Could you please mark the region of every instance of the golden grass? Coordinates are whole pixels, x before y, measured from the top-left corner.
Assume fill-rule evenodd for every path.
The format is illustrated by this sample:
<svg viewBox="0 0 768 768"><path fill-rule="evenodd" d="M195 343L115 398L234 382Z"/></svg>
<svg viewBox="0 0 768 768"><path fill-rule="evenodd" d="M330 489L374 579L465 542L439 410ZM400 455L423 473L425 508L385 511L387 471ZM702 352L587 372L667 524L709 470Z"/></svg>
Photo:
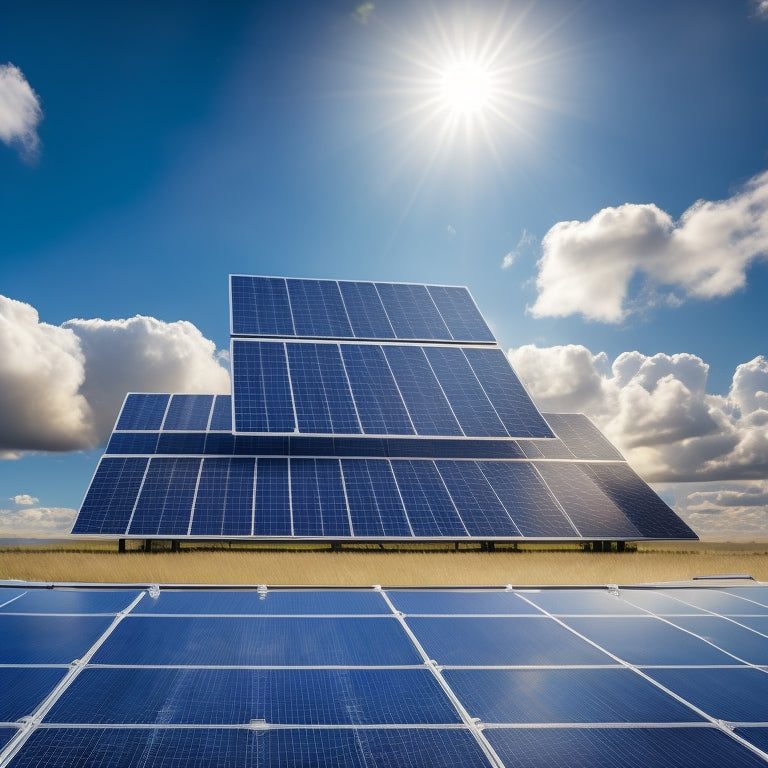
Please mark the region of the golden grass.
<svg viewBox="0 0 768 768"><path fill-rule="evenodd" d="M528 548L518 552L437 549L433 551L325 550L224 549L183 549L179 554L166 551L147 553L132 551L118 555L115 544L71 544L64 547L7 547L0 550L0 579L65 582L311 585L321 586L420 585L524 585L629 584L688 580L695 576L719 574L749 574L759 581L768 581L768 544L714 544L704 543L638 545L637 551L621 553L591 553L573 549L552 552L544 548Z"/></svg>

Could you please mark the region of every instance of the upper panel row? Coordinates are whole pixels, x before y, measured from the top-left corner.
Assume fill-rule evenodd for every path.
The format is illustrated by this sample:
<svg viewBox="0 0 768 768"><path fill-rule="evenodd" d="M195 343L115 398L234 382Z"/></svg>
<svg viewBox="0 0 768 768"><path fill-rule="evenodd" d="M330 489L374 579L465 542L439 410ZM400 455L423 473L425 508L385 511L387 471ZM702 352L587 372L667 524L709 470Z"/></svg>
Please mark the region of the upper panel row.
<svg viewBox="0 0 768 768"><path fill-rule="evenodd" d="M301 279L232 275L230 279L231 319L231 334L237 336L257 336L355 339L394 339L414 341L449 341L495 343L494 338L466 287Z"/></svg>

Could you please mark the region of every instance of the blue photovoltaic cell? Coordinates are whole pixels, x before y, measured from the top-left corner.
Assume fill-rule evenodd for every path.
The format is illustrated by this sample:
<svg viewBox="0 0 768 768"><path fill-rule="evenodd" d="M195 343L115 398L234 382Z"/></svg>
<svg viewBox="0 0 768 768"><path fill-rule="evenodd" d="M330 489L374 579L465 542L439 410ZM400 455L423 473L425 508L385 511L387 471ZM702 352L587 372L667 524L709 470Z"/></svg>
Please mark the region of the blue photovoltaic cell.
<svg viewBox="0 0 768 768"><path fill-rule="evenodd" d="M398 388L407 408L416 431L420 435L461 436L463 433L427 360L421 347L398 346L382 346L388 363L397 383Z"/></svg>
<svg viewBox="0 0 768 768"><path fill-rule="evenodd" d="M526 458L533 459L538 459L542 458L551 459L574 459L574 455L558 438L543 440L518 440L517 443Z"/></svg>
<svg viewBox="0 0 768 768"><path fill-rule="evenodd" d="M272 589L265 593L254 589L241 591L169 590L164 588L156 599L145 599L132 611L133 615L147 614L290 615L310 614L317 615L360 615L389 614L390 610L380 594L369 590L336 590L318 589L314 590Z"/></svg>
<svg viewBox="0 0 768 768"><path fill-rule="evenodd" d="M386 339L395 338L395 333L389 321L374 283L339 281L339 287L352 328L355 337L365 339Z"/></svg>
<svg viewBox="0 0 768 768"><path fill-rule="evenodd" d="M104 453L111 454L152 454L156 452L159 433L155 432L113 432L106 449Z"/></svg>
<svg viewBox="0 0 768 768"><path fill-rule="evenodd" d="M735 621L717 616L681 616L671 617L669 621L715 645L719 648L749 663L759 665L768 665L768 637L746 627L739 626ZM768 709L765 714L768 718Z"/></svg>
<svg viewBox="0 0 768 768"><path fill-rule="evenodd" d="M447 682L472 717L487 723L693 722L704 720L692 710L662 691L633 671L625 668L577 669L449 669L444 672Z"/></svg>
<svg viewBox="0 0 768 768"><path fill-rule="evenodd" d="M259 536L291 536L291 530L289 494L288 460L283 458L262 458L257 460L256 479L256 487L253 534Z"/></svg>
<svg viewBox="0 0 768 768"><path fill-rule="evenodd" d="M377 283L376 287L384 307L397 338L412 340L449 340L453 338L424 285Z"/></svg>
<svg viewBox="0 0 768 768"><path fill-rule="evenodd" d="M571 768L593 768L600 765L615 768L720 768L727 765L742 768L765 767L765 761L716 728L572 728L488 729L483 732L499 756L508 765L517 768L540 768L544 766L567 766Z"/></svg>
<svg viewBox="0 0 768 768"><path fill-rule="evenodd" d="M639 588L633 589L622 587L621 594L623 600L658 615L663 616L686 614L702 614L702 610L674 598L675 592L672 592L668 595L654 589Z"/></svg>
<svg viewBox="0 0 768 768"><path fill-rule="evenodd" d="M348 338L353 335L337 283L333 281L325 280L287 279L287 284L294 324L294 335L308 337L341 337Z"/></svg>
<svg viewBox="0 0 768 768"><path fill-rule="evenodd" d="M713 718L733 722L766 722L768 718L768 676L765 672L750 667L714 668L704 668L646 669L645 673Z"/></svg>
<svg viewBox="0 0 768 768"><path fill-rule="evenodd" d="M477 379L461 348L453 347L425 347L424 351L463 431L467 436L508 437L507 432Z"/></svg>
<svg viewBox="0 0 768 768"><path fill-rule="evenodd" d="M89 533L101 533L120 534L126 531L149 459L142 457L117 458L105 457L100 461L73 528L72 534Z"/></svg>
<svg viewBox="0 0 768 768"><path fill-rule="evenodd" d="M268 731L242 729L144 728L58 729L36 730L14 760L14 768L30 768L44 764L70 768L87 765L91 768L111 768L116 765L127 768L218 768L222 766L272 766L282 768L301 765L323 768L455 768L456 764L468 768L487 768L488 762L472 734L463 729L283 729Z"/></svg>
<svg viewBox="0 0 768 768"><path fill-rule="evenodd" d="M110 626L114 620L114 616L102 615L20 615L0 614L0 658L3 664L70 664L73 660L81 658Z"/></svg>
<svg viewBox="0 0 768 768"><path fill-rule="evenodd" d="M115 429L120 430L159 430L163 420L170 396L166 394L128 394L125 401Z"/></svg>
<svg viewBox="0 0 768 768"><path fill-rule="evenodd" d="M482 349L464 348L463 352L486 395L510 436L523 438L527 437L550 438L555 436L536 408L514 372L503 352L499 349Z"/></svg>
<svg viewBox="0 0 768 768"><path fill-rule="evenodd" d="M154 722L161 711L164 723L226 725L261 719L270 724L292 725L419 724L459 723L459 716L429 670L416 668L402 669L116 669L90 668L79 676L47 716L47 722L60 723L136 724Z"/></svg>
<svg viewBox="0 0 768 768"><path fill-rule="evenodd" d="M285 279L231 275L231 286L232 335L243 335L289 336L295 334L291 314L290 304Z"/></svg>
<svg viewBox="0 0 768 768"><path fill-rule="evenodd" d="M154 458L150 462L135 509L128 533L134 535L148 535L186 536L188 530L190 515L201 462L199 458L177 457L179 458Z"/></svg>
<svg viewBox="0 0 768 768"><path fill-rule="evenodd" d="M201 454L205 452L205 448L207 435L205 432L161 432L158 438L156 450L157 454Z"/></svg>
<svg viewBox="0 0 768 768"><path fill-rule="evenodd" d="M657 618L648 616L625 616L616 618L608 617L591 617L587 618L567 617L562 619L567 625L624 661L637 665L724 664L736 664L736 660L700 639L672 626Z"/></svg>
<svg viewBox="0 0 768 768"><path fill-rule="evenodd" d="M338 345L329 344L288 343L286 346L299 431L306 433L336 433L349 434L360 433L361 429L347 380Z"/></svg>
<svg viewBox="0 0 768 768"><path fill-rule="evenodd" d="M291 497L292 503L294 536L350 536L349 515L343 488L339 461L331 459L291 459Z"/></svg>
<svg viewBox="0 0 768 768"><path fill-rule="evenodd" d="M190 534L204 536L251 536L253 522L253 489L256 460L252 458L209 458L203 460L192 519Z"/></svg>
<svg viewBox="0 0 768 768"><path fill-rule="evenodd" d="M483 473L474 461L438 461L436 465L465 527L471 536L509 536L516 537L521 535Z"/></svg>
<svg viewBox="0 0 768 768"><path fill-rule="evenodd" d="M162 428L166 430L199 431L207 429L214 397L213 395L174 394L171 398Z"/></svg>
<svg viewBox="0 0 768 768"><path fill-rule="evenodd" d="M517 462L485 461L477 464L522 535L532 537L571 537L577 534L569 522L542 480L530 464Z"/></svg>
<svg viewBox="0 0 768 768"><path fill-rule="evenodd" d="M582 414L554 414L548 413L543 415L556 435L576 458L586 460L602 460L625 461L620 453L602 434L587 417Z"/></svg>
<svg viewBox="0 0 768 768"><path fill-rule="evenodd" d="M390 462L414 535L420 537L467 536L468 534L437 470L432 461L408 461L399 460Z"/></svg>
<svg viewBox="0 0 768 768"><path fill-rule="evenodd" d="M560 462L541 462L535 466L552 493L572 521L581 536L588 538L622 538L631 539L640 535L638 530L612 501L591 479L590 475L584 473L577 464Z"/></svg>
<svg viewBox="0 0 768 768"><path fill-rule="evenodd" d="M18 732L16 728L0 727L0 749L4 748Z"/></svg>
<svg viewBox="0 0 768 768"><path fill-rule="evenodd" d="M643 611L625 600L625 591L621 590L618 597L605 590L591 590L541 590L525 594L525 598L549 613L556 615L644 615Z"/></svg>
<svg viewBox="0 0 768 768"><path fill-rule="evenodd" d="M296 429L284 347L283 343L239 341L235 340L232 344L232 365L236 432L292 432Z"/></svg>
<svg viewBox="0 0 768 768"><path fill-rule="evenodd" d="M381 536L412 536L389 462L378 460L342 460L342 468L353 531L356 537Z"/></svg>
<svg viewBox="0 0 768 768"><path fill-rule="evenodd" d="M430 659L434 659L441 665L484 666L514 665L519 666L572 664L570 665L612 664L609 657L551 619L543 616L495 617L416 617L407 617L407 624L416 635Z"/></svg>
<svg viewBox="0 0 768 768"><path fill-rule="evenodd" d="M205 453L209 455L220 455L220 456L252 454L254 451L237 451L236 446L241 437L231 434L209 432L206 436Z"/></svg>
<svg viewBox="0 0 768 768"><path fill-rule="evenodd" d="M341 345L342 356L357 408L358 415L364 432L370 434L413 434L414 430L395 382L381 348L373 345Z"/></svg>
<svg viewBox="0 0 768 768"><path fill-rule="evenodd" d="M0 722L12 722L17 721L24 717L29 717L38 706L48 695L68 672L67 667L57 668L0 667L0 689L3 693L0 697Z"/></svg>
<svg viewBox="0 0 768 768"><path fill-rule="evenodd" d="M250 666L319 666L336 665L355 666L420 665L422 660L395 617L384 616L373 618L279 617L137 617L127 616L112 633L108 643L99 648L93 658L94 664L145 665L184 665L193 660L196 665ZM0 621L13 618L0 616Z"/></svg>
<svg viewBox="0 0 768 768"><path fill-rule="evenodd" d="M216 395L210 422L210 431L223 431L232 432L232 400L231 395Z"/></svg>
<svg viewBox="0 0 768 768"><path fill-rule="evenodd" d="M5 605L0 605L0 613L97 614L116 614L126 609L142 593L137 590L87 590L78 588L70 590L30 589L17 599ZM4 589L0 597L4 597Z"/></svg>
<svg viewBox="0 0 768 768"><path fill-rule="evenodd" d="M530 605L513 592L487 590L467 591L453 590L449 591L435 590L413 591L388 591L387 593L396 609L407 614L454 614L515 614L541 615L540 611Z"/></svg>
<svg viewBox="0 0 768 768"><path fill-rule="evenodd" d="M581 464L584 472L588 474L624 513L639 531L641 536L649 538L691 539L697 538L695 534L636 474L626 463L606 464Z"/></svg>
<svg viewBox="0 0 768 768"><path fill-rule="evenodd" d="M708 589L677 589L661 593L692 606L728 616L759 615L768 615L768 608L755 600L758 596L752 589L740 591L738 595L729 594L725 591Z"/></svg>
<svg viewBox="0 0 768 768"><path fill-rule="evenodd" d="M496 342L494 337L469 293L465 287L427 285L427 289L440 314L450 331L453 338L460 341L473 341Z"/></svg>

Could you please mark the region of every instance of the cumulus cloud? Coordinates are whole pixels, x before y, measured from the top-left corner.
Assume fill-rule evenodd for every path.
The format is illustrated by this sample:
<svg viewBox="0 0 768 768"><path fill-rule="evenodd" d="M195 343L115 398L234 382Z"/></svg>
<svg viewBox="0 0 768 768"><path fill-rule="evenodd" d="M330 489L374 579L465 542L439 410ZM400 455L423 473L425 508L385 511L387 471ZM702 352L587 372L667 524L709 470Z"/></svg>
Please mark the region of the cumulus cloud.
<svg viewBox="0 0 768 768"><path fill-rule="evenodd" d="M530 311L535 316L565 316L576 314L601 322L618 323L630 313L654 303L665 302L675 305L688 298L709 299L730 295L745 286L747 270L751 264L768 256L768 171L751 179L742 190L727 199L714 202L700 200L687 209L677 221L654 204L626 204L601 210L587 221L558 222L543 237L536 281L538 296ZM631 292L635 283L640 286L636 292Z"/></svg>
<svg viewBox="0 0 768 768"><path fill-rule="evenodd" d="M23 157L33 159L39 151L39 138L37 132L37 127L43 115L38 98L19 68L10 63L0 66L0 138L6 145L19 147Z"/></svg>
<svg viewBox="0 0 768 768"><path fill-rule="evenodd" d="M768 471L768 359L761 356L737 367L728 394L724 396L707 394L708 365L699 357L689 354L647 356L635 351L623 353L611 362L604 353L595 355L583 346L573 345L544 348L528 345L509 351L509 359L539 407L545 411L573 411L588 414L646 480L661 482L677 482L761 479Z"/></svg>
<svg viewBox="0 0 768 768"><path fill-rule="evenodd" d="M32 496L28 494L19 494L9 498L18 506L31 506L39 502L39 499Z"/></svg>
<svg viewBox="0 0 768 768"><path fill-rule="evenodd" d="M8 509L0 509L0 535L7 537L24 537L45 538L58 537L68 535L74 523L77 514L76 510L69 508L47 507L34 507L36 508Z"/></svg>
<svg viewBox="0 0 768 768"><path fill-rule="evenodd" d="M221 364L214 343L203 337L195 326L185 321L166 323L153 318L137 316L128 320L73 319L58 327L40 322L37 311L30 305L0 296L0 425L0 455L12 459L20 450L61 451L90 448L105 440L111 429L124 396L127 391L202 392L229 392L229 374Z"/></svg>
<svg viewBox="0 0 768 768"><path fill-rule="evenodd" d="M754 0L755 12L758 17L762 19L768 19L768 0Z"/></svg>

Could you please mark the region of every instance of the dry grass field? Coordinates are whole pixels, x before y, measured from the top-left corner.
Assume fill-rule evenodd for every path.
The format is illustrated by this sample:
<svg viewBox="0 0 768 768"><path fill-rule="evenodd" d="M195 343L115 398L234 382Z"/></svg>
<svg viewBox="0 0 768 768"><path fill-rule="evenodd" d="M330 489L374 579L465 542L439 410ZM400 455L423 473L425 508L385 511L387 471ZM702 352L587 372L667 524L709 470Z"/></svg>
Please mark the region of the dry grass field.
<svg viewBox="0 0 768 768"><path fill-rule="evenodd" d="M533 546L514 551L507 548L488 553L470 549L399 550L345 549L341 551L226 548L183 549L176 553L165 550L148 553L133 550L117 555L115 543L70 543L63 545L0 548L0 579L60 582L310 585L314 586L427 585L571 585L632 584L689 580L697 575L748 574L758 581L768 581L768 542L744 544L703 542L642 544L624 553L592 553L573 548L557 550Z"/></svg>

